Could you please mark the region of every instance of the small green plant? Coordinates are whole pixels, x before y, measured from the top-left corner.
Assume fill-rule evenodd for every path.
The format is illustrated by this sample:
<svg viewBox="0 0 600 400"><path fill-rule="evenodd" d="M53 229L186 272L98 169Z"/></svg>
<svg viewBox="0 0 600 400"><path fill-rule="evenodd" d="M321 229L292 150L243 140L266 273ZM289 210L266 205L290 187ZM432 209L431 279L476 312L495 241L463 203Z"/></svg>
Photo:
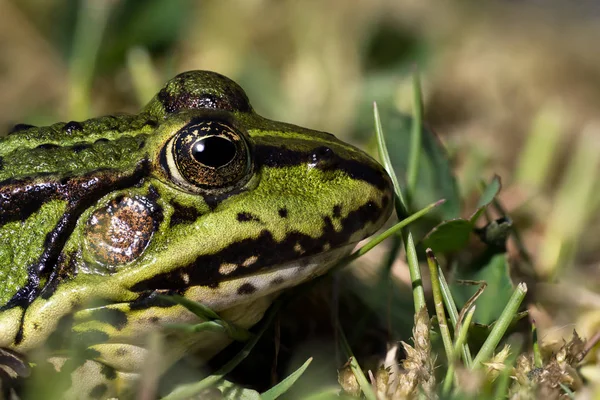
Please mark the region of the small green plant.
<svg viewBox="0 0 600 400"><path fill-rule="evenodd" d="M513 285L508 273L506 242L511 234L516 239L523 261L531 262L516 230L497 199L501 186L499 177L494 177L490 183L482 186L481 195L476 208L467 219L458 217L442 218L416 245L411 232L415 225L403 229L402 236L411 278L415 308L412 346L401 341L405 355L399 367L396 363L398 346L391 346L391 357L374 372L369 371L370 383L366 386L362 371L357 370L355 360L351 357L348 365L355 376L355 380L347 375L348 367L342 367L339 380L346 394L372 399L445 398L467 399L472 398L573 398L575 390L582 387L582 379L577 368L589 349L576 333L555 353L542 357L537 336L533 330L531 349L507 337L516 323L528 314L520 308L527 293L527 285L523 282ZM380 157L396 186L396 211L398 215L407 215L415 203L415 177L419 175L419 159L424 166L444 164L444 160L426 160L440 155L430 150L435 139L432 133L422 128L420 86L416 73L414 79L414 110L406 175L406 188L402 189L383 135L380 116L375 104L374 113ZM447 270L440 266L435 254L443 255L445 261L451 261L453 255L467 248L472 236L476 236L487 246L483 254L468 269L451 271L463 279L449 285L445 275ZM422 254L427 261L434 311L428 312L417 254ZM490 220L487 209L491 206L502 212L502 219ZM478 284L481 288L469 299L464 284ZM487 222L482 228L477 227L480 218L486 216ZM455 198L449 198L451 205L459 201ZM458 303L465 304L460 311L456 308ZM424 154L411 154L428 149ZM458 191L449 190L451 197Z"/></svg>

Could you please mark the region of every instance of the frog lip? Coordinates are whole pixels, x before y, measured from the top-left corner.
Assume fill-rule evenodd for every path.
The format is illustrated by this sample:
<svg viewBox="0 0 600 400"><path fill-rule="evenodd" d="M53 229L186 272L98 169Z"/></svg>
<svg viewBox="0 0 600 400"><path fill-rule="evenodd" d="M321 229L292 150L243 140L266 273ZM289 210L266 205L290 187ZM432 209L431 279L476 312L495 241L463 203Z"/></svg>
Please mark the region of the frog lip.
<svg viewBox="0 0 600 400"><path fill-rule="evenodd" d="M200 286L191 287L186 290L184 295L190 299L202 302L213 310L218 312L240 303L244 303L303 283L325 274L350 252L354 247L355 243L350 243L331 250L287 262L281 265L271 267L255 273L221 281L217 286L209 288Z"/></svg>
<svg viewBox="0 0 600 400"><path fill-rule="evenodd" d="M170 271L158 274L136 283L130 289L135 292L158 290L176 290L192 286L203 286L214 287L224 281L258 273L300 258L314 256L343 246L350 245L367 236L380 227L389 214L389 205L378 205L373 202L368 202L339 220L341 230L335 229L329 216L323 217L324 225L323 234L316 238L309 235L294 231L289 233L281 240L276 240L271 232L267 229L262 230L258 236L232 243L215 253L200 255L190 263Z"/></svg>

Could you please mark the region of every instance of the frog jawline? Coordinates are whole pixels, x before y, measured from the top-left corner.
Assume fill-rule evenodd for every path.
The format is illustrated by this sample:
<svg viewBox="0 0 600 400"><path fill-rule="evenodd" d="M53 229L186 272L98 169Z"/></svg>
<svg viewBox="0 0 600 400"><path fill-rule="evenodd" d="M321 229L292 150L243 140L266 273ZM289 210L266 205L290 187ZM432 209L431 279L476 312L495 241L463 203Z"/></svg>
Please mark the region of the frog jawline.
<svg viewBox="0 0 600 400"><path fill-rule="evenodd" d="M267 269L251 275L241 276L223 281L216 287L200 286L192 286L185 291L184 296L192 300L199 301L216 312L222 311L241 303L250 302L256 299L302 283L323 274L353 249L356 243L351 243L321 253L290 261L277 267Z"/></svg>

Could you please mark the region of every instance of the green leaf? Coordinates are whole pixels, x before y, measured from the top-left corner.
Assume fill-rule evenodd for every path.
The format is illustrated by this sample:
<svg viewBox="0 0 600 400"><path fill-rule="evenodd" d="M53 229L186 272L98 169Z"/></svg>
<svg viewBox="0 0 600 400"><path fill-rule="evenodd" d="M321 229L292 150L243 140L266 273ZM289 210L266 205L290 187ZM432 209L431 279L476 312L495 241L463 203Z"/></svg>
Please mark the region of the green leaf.
<svg viewBox="0 0 600 400"><path fill-rule="evenodd" d="M472 323L469 329L469 342L475 346L481 346L485 341L491 332L495 324L495 320L494 322L490 324ZM513 331L516 327L518 322L527 317L528 313L526 310L515 315L512 320L507 332L509 333Z"/></svg>
<svg viewBox="0 0 600 400"><path fill-rule="evenodd" d="M499 253L482 259L483 266L478 266L478 269L461 272L457 278L479 281L484 281L488 284L486 289L480 297L476 300L477 307L474 318L477 323L488 324L494 321L500 316L514 289L509 275L507 259L506 253ZM458 304L463 303L469 298L473 291L473 289L465 285L454 284L452 287L452 292Z"/></svg>
<svg viewBox="0 0 600 400"><path fill-rule="evenodd" d="M491 182L485 189L481 197L478 202L477 207L481 207L486 206L491 203L495 196L500 192L501 188L501 181L499 176L495 175Z"/></svg>
<svg viewBox="0 0 600 400"><path fill-rule="evenodd" d="M442 222L426 235L423 241L424 246L432 249L436 253L445 253L457 251L463 248L467 245L473 227L470 221L462 219L455 219Z"/></svg>
<svg viewBox="0 0 600 400"><path fill-rule="evenodd" d="M477 204L477 209L470 218L470 221L474 224L477 220L483 213L487 207L499 193L502 187L500 177L495 175L491 182L486 186Z"/></svg>
<svg viewBox="0 0 600 400"><path fill-rule="evenodd" d="M276 399L288 391L300 377L308 367L312 361L312 356L304 364L278 384L262 394L261 397L262 400L272 400Z"/></svg>

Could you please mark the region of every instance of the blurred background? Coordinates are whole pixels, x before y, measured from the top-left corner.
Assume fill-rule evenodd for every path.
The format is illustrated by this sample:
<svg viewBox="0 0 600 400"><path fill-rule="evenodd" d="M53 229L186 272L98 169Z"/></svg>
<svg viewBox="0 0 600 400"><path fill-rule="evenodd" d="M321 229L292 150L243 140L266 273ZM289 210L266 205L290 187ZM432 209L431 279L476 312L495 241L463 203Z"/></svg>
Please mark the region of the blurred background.
<svg viewBox="0 0 600 400"><path fill-rule="evenodd" d="M526 276L534 276L529 310L540 327L544 340L556 340L576 328L583 337L593 336L600 323L600 268L600 185L597 179L600 154L600 9L594 1L559 1L437 2L426 0L257 0L204 1L182 0L0 0L0 128L7 132L14 123L48 124L62 120L78 120L116 112L137 112L174 74L191 69L215 70L237 81L246 91L256 111L266 117L333 133L375 154L372 104L376 100L383 115L412 113L412 75L418 69L422 82L425 123L445 147L456 182L453 187L461 200L453 216L472 214L481 181L500 175L504 187L498 198L510 215L531 258ZM343 282L363 307L374 309L378 325L387 324L386 306L368 299L369 280L376 274L370 267L386 254L383 247L352 270L360 278ZM402 335L409 333L413 314L402 256L392 265L400 304L394 308ZM289 352L290 365L297 365L309 355L330 353L331 337L315 342L309 334L298 349ZM324 357L313 378L335 383L337 359ZM357 334L363 353L379 357L388 338L378 337L372 342ZM305 326L290 329L318 332L331 321L314 319ZM518 246L512 241L508 246L509 268L520 264ZM287 312L297 316L308 312L304 302ZM393 122L383 119L385 135L394 136ZM310 300L316 306L331 299L325 295Z"/></svg>

